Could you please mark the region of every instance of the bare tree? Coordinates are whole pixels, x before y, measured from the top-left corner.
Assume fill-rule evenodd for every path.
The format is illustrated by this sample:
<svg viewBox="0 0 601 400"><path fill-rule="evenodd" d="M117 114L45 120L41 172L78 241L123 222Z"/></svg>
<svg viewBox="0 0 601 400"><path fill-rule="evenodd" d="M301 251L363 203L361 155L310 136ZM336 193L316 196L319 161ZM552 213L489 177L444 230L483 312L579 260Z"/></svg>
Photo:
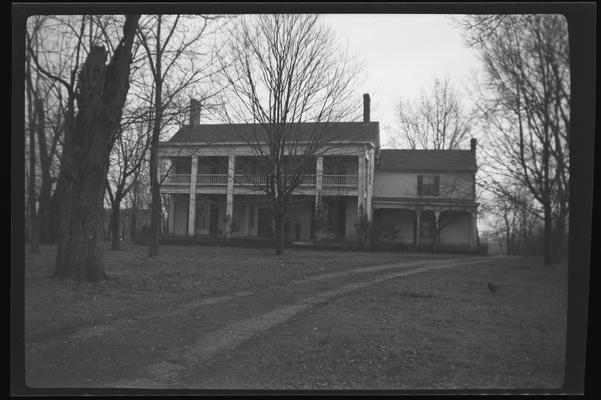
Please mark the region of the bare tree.
<svg viewBox="0 0 601 400"><path fill-rule="evenodd" d="M73 129L69 129L65 137L59 180L61 191L61 222L55 270L55 275L80 281L84 280L95 281L104 279L102 224L103 202L110 151L119 129L122 111L129 87L129 77L133 43L140 15L127 15L123 27L123 35L112 56L109 65L105 64L107 53L104 47L93 45L79 74L77 97L78 111L74 122Z"/></svg>
<svg viewBox="0 0 601 400"><path fill-rule="evenodd" d="M468 42L479 51L486 70L486 77L481 89L480 99L477 104L488 135L488 143L483 147L490 165L494 170L489 173L495 190L511 197L511 193L503 189L510 182L516 182L525 187L540 206L540 212L536 213L544 223L544 265L557 262L563 248L568 210L570 93L568 39L567 23L563 15L540 15L518 15L474 16L465 19L464 25L466 29Z"/></svg>
<svg viewBox="0 0 601 400"><path fill-rule="evenodd" d="M401 99L397 109L397 117L400 130L399 134L401 141L406 143L412 149L458 149L469 136L471 127L470 118L459 99L458 95L452 85L449 78L445 76L444 79L435 79L429 93L422 92L420 98L413 102Z"/></svg>
<svg viewBox="0 0 601 400"><path fill-rule="evenodd" d="M492 199L486 200L482 206L488 214L494 217L492 224L493 230L491 234L501 240L503 251L507 254L535 254L539 247L539 228L541 220L532 212L531 207L533 200L527 189L522 186L515 185L512 187L506 187L505 192L511 193L511 197L499 192L493 194Z"/></svg>
<svg viewBox="0 0 601 400"><path fill-rule="evenodd" d="M27 51L25 75L26 79L27 119L29 148L28 157L29 162L28 175L28 219L30 252L35 253L39 252L39 243L38 214L36 208L36 152L35 147L36 131L43 129L43 121L44 117L40 105L38 81L34 82L33 74L31 64L31 52ZM27 39L28 48L32 48L31 43L39 30L39 24L35 24L30 35L28 31Z"/></svg>
<svg viewBox="0 0 601 400"><path fill-rule="evenodd" d="M152 129L150 145L150 182L152 203L151 212L149 256L157 256L159 251L161 211L160 183L157 172L158 162L158 146L161 134L166 126L183 111L176 107L181 96L193 90L195 86L212 75L210 60L202 46L202 42L216 18L207 16L153 15L144 18L138 29L138 36L145 53L149 70L149 79L142 82L147 86L146 97L141 99L152 107Z"/></svg>
<svg viewBox="0 0 601 400"><path fill-rule="evenodd" d="M120 250L121 224L120 212L121 210L121 203L137 183L137 179L139 175L139 171L143 164L149 148L150 142L150 136L145 130L147 124L144 123L144 115L130 115L130 120L123 123L121 128L123 132L117 136L116 140L111 156L109 171L107 177L107 192L111 208L110 226L111 234L111 250Z"/></svg>
<svg viewBox="0 0 601 400"><path fill-rule="evenodd" d="M27 52L31 66L31 76L33 81L42 83L48 92L44 94L38 108L43 112L45 125L43 129L37 129L37 137L41 185L38 200L39 228L41 242L52 243L57 238L56 232L60 191L56 185L64 134L72 129L77 108L76 97L77 72L93 44L100 40L112 50L119 39L119 25L123 25L118 17L108 15L104 16L85 15L79 16L54 16L33 16L28 19L27 36Z"/></svg>
<svg viewBox="0 0 601 400"><path fill-rule="evenodd" d="M346 132L346 137L332 130L331 122L354 120L352 98L358 70L350 58L341 52L331 30L322 24L317 15L272 15L245 16L228 32L229 40L219 57L225 83L223 116L235 129L240 139L250 147L255 157L261 161L263 179L251 183L266 194L267 204L275 223L276 253L282 255L284 244L284 221L292 194L305 177L315 171L315 160L349 138L352 132Z"/></svg>

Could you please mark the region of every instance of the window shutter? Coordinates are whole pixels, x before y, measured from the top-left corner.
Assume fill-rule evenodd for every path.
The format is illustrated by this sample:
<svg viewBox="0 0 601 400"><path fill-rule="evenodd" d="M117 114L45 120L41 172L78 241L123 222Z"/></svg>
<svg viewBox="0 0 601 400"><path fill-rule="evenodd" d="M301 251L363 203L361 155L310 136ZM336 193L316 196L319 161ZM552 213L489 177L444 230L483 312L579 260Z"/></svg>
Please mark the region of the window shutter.
<svg viewBox="0 0 601 400"><path fill-rule="evenodd" d="M422 189L423 177L422 175L418 175L417 186L417 192L420 197L422 194Z"/></svg>
<svg viewBox="0 0 601 400"><path fill-rule="evenodd" d="M440 176L436 175L438 176L435 176L434 194L435 196L439 196L439 188Z"/></svg>

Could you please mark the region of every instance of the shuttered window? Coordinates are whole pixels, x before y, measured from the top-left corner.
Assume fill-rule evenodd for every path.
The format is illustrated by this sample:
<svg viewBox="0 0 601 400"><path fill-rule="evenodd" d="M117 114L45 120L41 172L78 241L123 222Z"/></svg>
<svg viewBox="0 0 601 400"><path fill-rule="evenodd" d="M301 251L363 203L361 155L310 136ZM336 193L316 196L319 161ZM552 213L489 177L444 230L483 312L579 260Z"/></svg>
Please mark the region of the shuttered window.
<svg viewBox="0 0 601 400"><path fill-rule="evenodd" d="M437 175L418 175L417 190L419 196L438 196L439 194L440 177Z"/></svg>

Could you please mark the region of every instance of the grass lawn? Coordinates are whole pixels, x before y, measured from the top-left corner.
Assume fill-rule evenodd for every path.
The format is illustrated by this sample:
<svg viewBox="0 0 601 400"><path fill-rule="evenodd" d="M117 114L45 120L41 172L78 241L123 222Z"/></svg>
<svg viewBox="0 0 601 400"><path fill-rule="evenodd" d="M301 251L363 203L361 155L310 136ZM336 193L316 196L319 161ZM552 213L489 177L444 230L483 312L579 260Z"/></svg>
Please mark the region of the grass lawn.
<svg viewBox="0 0 601 400"><path fill-rule="evenodd" d="M453 268L391 280L341 297L323 306L317 307L293 320L243 344L219 361L188 376L185 383L191 387L257 389L555 389L563 385L566 327L567 267L542 267L539 260L502 258L486 264ZM488 291L487 282L493 282L501 286L496 295Z"/></svg>
<svg viewBox="0 0 601 400"><path fill-rule="evenodd" d="M182 387L229 389L410 389L560 388L563 382L565 347L567 289L567 266L542 267L539 259L492 257L487 262L427 272L389 280L350 293L313 308L221 354L205 366L187 371L181 381ZM112 278L102 283L78 283L51 277L56 247L42 246L39 254L25 254L25 338L27 344L43 343L49 339L59 338L57 345L37 357L55 366L51 355L69 343L64 337L82 328L134 318L142 312L169 311L169 307L202 298L246 292L269 293L268 289L314 275L371 265L431 258L431 254L408 253L321 251L289 248L282 257L275 256L272 250L230 247L161 246L160 257L147 258L147 247L126 244L123 251L105 251L106 272ZM123 335L123 342L134 340L127 327L113 334ZM489 292L489 281L500 286L497 293ZM112 348L97 347L108 358ZM442 258L457 258L461 256L437 255ZM102 336L92 343L104 344ZM190 324L182 314L181 324Z"/></svg>
<svg viewBox="0 0 601 400"><path fill-rule="evenodd" d="M62 281L52 277L56 250L55 246L41 246L39 254L25 253L25 328L26 340L45 340L56 334L67 334L80 327L100 322L104 323L141 312L160 309L161 306L201 297L254 290L325 272L413 259L424 258L423 254L350 252L334 251L314 251L307 249L287 249L282 257L275 256L272 249L261 249L211 246L202 247L186 246L162 246L158 258L147 258L147 246L125 244L122 251L105 251L105 269L111 279L100 283L78 283L67 280Z"/></svg>

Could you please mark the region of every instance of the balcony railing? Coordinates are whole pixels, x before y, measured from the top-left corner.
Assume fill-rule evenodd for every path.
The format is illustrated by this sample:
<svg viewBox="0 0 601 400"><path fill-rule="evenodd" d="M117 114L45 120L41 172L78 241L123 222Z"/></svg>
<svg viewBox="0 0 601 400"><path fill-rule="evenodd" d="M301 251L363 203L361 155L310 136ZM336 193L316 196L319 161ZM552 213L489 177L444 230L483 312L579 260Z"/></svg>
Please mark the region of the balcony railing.
<svg viewBox="0 0 601 400"><path fill-rule="evenodd" d="M190 174L170 174L165 177L165 178L163 182L165 184L190 184L190 180L191 176Z"/></svg>
<svg viewBox="0 0 601 400"><path fill-rule="evenodd" d="M322 175L322 183L324 187L356 187L358 183L358 175ZM227 186L228 174L198 174L196 181L197 186ZM239 174L234 175L234 185L249 186L266 185L266 175ZM169 174L164 180L163 184L190 184L190 174ZM304 177L301 183L302 186L314 186L316 183L316 175L309 175Z"/></svg>
<svg viewBox="0 0 601 400"><path fill-rule="evenodd" d="M353 187L357 186L358 180L358 175L323 175L323 186L351 186Z"/></svg>
<svg viewBox="0 0 601 400"><path fill-rule="evenodd" d="M262 185L266 185L266 175L240 174L234 174L234 185L253 186Z"/></svg>
<svg viewBox="0 0 601 400"><path fill-rule="evenodd" d="M196 185L198 186L207 185L211 186L216 185L227 185L227 174L198 174L197 176Z"/></svg>

